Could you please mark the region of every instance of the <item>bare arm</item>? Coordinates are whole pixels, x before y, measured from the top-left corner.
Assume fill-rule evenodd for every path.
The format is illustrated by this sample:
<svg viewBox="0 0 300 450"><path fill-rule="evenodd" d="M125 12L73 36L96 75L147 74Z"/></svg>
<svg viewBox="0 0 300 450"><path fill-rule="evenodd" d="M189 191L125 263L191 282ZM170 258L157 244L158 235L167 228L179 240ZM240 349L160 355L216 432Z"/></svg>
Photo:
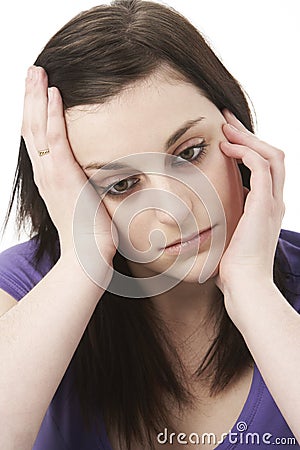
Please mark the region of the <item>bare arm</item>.
<svg viewBox="0 0 300 450"><path fill-rule="evenodd" d="M83 271L76 259L70 256L61 258L49 273L19 303L4 314L0 319L0 413L1 421L0 448L9 450L16 449L31 449L34 442L47 408L67 368L98 301L104 291L91 281Z"/></svg>
<svg viewBox="0 0 300 450"><path fill-rule="evenodd" d="M237 226L230 243L221 260L219 274L227 312L242 334L255 361L273 397L296 438L300 441L299 425L300 421L300 317L276 287L273 280L273 268L274 258L284 212L283 189L285 173L283 152L260 140L246 129L232 114L225 112L226 119L234 128L226 124L224 128L225 136L230 140L220 146L227 156L242 160L251 169L251 189L246 198L244 212Z"/></svg>
<svg viewBox="0 0 300 450"><path fill-rule="evenodd" d="M85 174L75 159L69 144L67 137L62 100L58 88L48 89L47 73L40 67L32 67L26 80L22 133L33 168L35 182L59 235L61 255L57 263L49 272L19 303L11 308L0 317L0 448L7 450L31 450L47 408L68 366L82 335L99 300L110 281L112 274L112 260L116 250L111 231L111 220L104 205L99 203L99 196L89 183ZM81 265L77 252L80 246L81 258L85 255L89 256L90 268L98 281L92 281ZM73 234L74 215L83 186L85 194L83 205L76 217L76 240ZM40 157L38 151L46 148L50 151ZM95 245L101 252L101 257L97 258L97 254L93 252ZM91 245L91 234L95 239ZM3 303L7 303L7 296Z"/></svg>
<svg viewBox="0 0 300 450"><path fill-rule="evenodd" d="M8 310L15 306L18 302L10 295L1 289L0 290L0 317L5 314Z"/></svg>
<svg viewBox="0 0 300 450"><path fill-rule="evenodd" d="M300 316L290 305L278 290L274 284L257 282L249 284L246 279L240 279L238 284L226 293L231 309L235 309L233 316L258 367L274 399L298 441L300 442L300 434L299 430L300 414Z"/></svg>

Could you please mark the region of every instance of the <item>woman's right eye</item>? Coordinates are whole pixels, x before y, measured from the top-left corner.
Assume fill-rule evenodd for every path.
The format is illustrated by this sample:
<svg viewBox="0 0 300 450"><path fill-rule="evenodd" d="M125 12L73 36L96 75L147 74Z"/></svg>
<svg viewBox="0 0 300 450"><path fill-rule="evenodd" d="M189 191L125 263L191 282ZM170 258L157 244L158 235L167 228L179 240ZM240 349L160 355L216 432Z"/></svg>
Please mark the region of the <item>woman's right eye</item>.
<svg viewBox="0 0 300 450"><path fill-rule="evenodd" d="M126 179L120 180L120 181L114 184L106 190L106 195L116 196L125 195L139 180L140 179L128 178Z"/></svg>

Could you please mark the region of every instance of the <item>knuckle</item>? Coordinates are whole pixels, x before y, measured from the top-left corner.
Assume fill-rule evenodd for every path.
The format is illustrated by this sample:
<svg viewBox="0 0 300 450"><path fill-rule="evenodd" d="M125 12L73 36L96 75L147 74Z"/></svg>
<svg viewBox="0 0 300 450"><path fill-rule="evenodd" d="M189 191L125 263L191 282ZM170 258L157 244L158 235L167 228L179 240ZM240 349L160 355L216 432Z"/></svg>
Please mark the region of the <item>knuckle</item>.
<svg viewBox="0 0 300 450"><path fill-rule="evenodd" d="M283 162L285 159L285 155L284 151L280 150L282 149L277 149L277 158L281 161Z"/></svg>
<svg viewBox="0 0 300 450"><path fill-rule="evenodd" d="M263 142L257 135L258 134L253 133L252 134L249 130L248 133L247 133L249 137L252 141L264 143Z"/></svg>
<svg viewBox="0 0 300 450"><path fill-rule="evenodd" d="M32 87L30 83L26 83L25 87L25 91L24 98L25 102L29 100L31 93L32 95Z"/></svg>
<svg viewBox="0 0 300 450"><path fill-rule="evenodd" d="M265 170L269 170L270 168L270 162L268 160L264 159L262 160L262 164Z"/></svg>
<svg viewBox="0 0 300 450"><path fill-rule="evenodd" d="M31 132L33 136L37 136L37 135L41 134L42 130L41 124L39 122L36 122L32 123L30 128L31 130Z"/></svg>
<svg viewBox="0 0 300 450"><path fill-rule="evenodd" d="M53 146L53 145L57 144L62 141L62 137L58 130L52 129L54 130L48 130L47 133L47 140L49 144L49 145Z"/></svg>

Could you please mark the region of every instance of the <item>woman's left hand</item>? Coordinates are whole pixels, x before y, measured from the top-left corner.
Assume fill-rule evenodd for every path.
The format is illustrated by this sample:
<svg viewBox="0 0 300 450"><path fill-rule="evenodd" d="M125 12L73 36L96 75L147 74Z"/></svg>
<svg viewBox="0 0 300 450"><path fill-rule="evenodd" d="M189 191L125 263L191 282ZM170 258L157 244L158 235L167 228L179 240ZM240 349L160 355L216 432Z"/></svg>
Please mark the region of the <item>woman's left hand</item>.
<svg viewBox="0 0 300 450"><path fill-rule="evenodd" d="M251 170L250 190L246 197L243 213L221 260L219 267L219 275L216 283L223 290L225 307L229 316L240 332L273 398L295 437L300 442L299 424L300 420L300 397L299 380L300 370L299 353L300 331L300 316L290 303L281 293L273 281L273 270L274 258L284 212L283 194L284 176L284 156L283 152L260 140L246 129L232 114L227 111L223 113L228 123L223 126L224 133L229 142L223 142L219 145L226 156L239 159Z"/></svg>
<svg viewBox="0 0 300 450"><path fill-rule="evenodd" d="M241 160L251 171L250 192L245 191L246 197L243 214L238 224L220 263L217 283L224 293L231 290L237 286L250 289L252 283L269 282L273 283L273 262L284 213L283 190L285 174L284 165L284 152L260 140L245 128L239 120L227 109L223 113L227 122L223 127L223 131L228 141L221 142L220 147L226 156Z"/></svg>

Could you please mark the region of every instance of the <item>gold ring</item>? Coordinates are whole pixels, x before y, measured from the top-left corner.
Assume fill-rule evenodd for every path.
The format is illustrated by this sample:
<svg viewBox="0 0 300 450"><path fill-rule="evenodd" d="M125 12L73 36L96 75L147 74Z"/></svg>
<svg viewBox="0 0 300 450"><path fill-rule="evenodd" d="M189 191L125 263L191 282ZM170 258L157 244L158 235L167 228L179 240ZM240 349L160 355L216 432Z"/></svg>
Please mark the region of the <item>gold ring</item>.
<svg viewBox="0 0 300 450"><path fill-rule="evenodd" d="M45 148L47 149L39 150L38 153L40 157L45 155L49 153L50 153L50 152L49 148Z"/></svg>

